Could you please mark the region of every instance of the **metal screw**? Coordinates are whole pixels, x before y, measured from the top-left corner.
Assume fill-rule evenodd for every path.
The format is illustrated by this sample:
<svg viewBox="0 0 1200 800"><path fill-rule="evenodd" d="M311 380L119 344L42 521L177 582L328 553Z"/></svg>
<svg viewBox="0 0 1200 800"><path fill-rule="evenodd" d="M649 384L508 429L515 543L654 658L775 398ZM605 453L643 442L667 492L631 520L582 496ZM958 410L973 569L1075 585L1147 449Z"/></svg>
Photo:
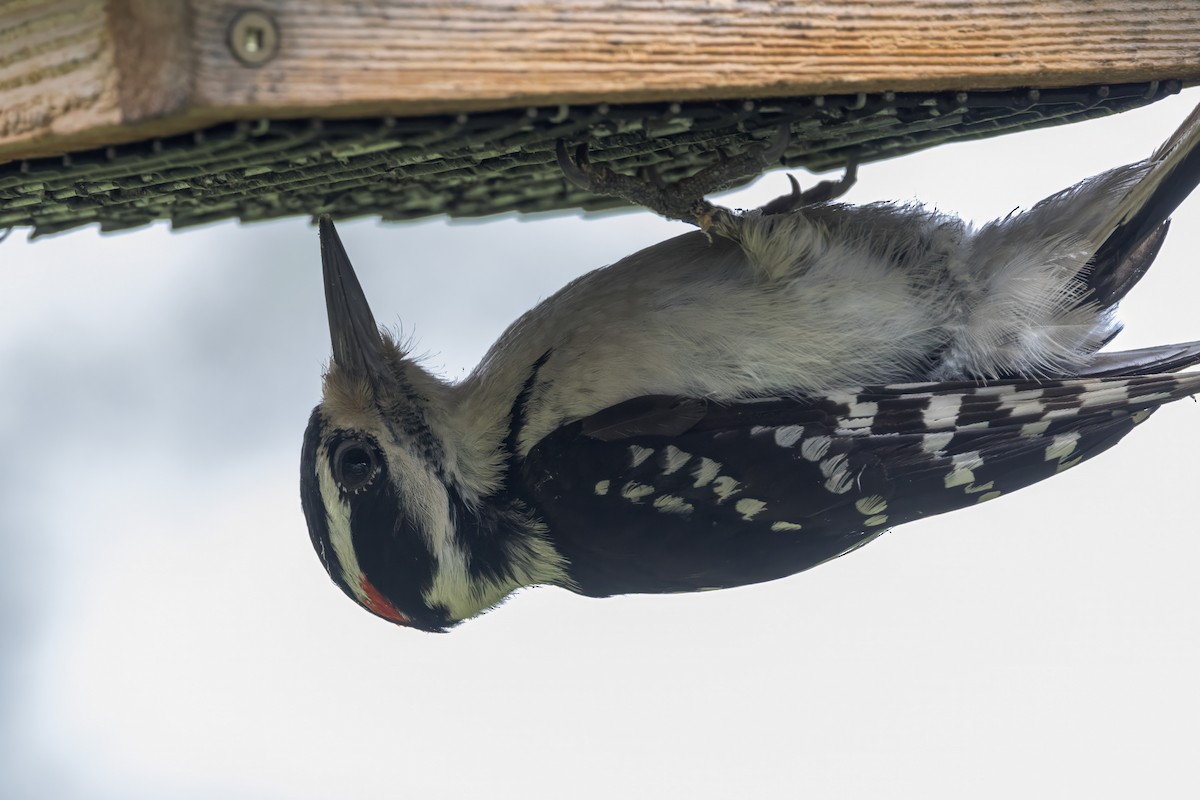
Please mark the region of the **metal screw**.
<svg viewBox="0 0 1200 800"><path fill-rule="evenodd" d="M263 65L272 59L277 53L279 41L277 26L272 17L262 11L252 10L238 12L229 29L228 43L232 53L237 60L246 65L255 67Z"/></svg>

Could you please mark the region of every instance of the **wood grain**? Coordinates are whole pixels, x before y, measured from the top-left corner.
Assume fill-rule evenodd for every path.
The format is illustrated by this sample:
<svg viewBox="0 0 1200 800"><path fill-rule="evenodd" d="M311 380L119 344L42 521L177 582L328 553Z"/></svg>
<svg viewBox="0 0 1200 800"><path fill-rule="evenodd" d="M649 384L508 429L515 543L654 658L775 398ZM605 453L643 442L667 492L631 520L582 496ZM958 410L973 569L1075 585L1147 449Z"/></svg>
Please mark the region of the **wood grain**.
<svg viewBox="0 0 1200 800"><path fill-rule="evenodd" d="M215 45L238 3L224 1L197 5L196 42L201 48L197 90L204 102L245 106L336 107L350 113L366 108L419 113L532 104L710 98L918 89L1042 86L1145 80L1183 70L1200 77L1200 4L1192 0L839 0L815 2L684 0L559 0L555 2L360 2L351 15L316 0L274 0L259 5L277 15L284 45L278 59L247 76Z"/></svg>
<svg viewBox="0 0 1200 800"><path fill-rule="evenodd" d="M1195 0L827 0L807 3L778 0L431 0L327 2L317 0L0 0L0 159L6 160L172 133L231 119L429 114L538 105L732 98L876 91L1064 86L1180 78L1192 83L1200 78L1200 3ZM252 68L233 57L226 39L236 13L251 8L268 12L277 22L280 46L276 58Z"/></svg>
<svg viewBox="0 0 1200 800"><path fill-rule="evenodd" d="M106 34L106 0L65 0L42 2L35 0L12 0L1 7L3 23L0 27L0 147L16 145L52 136L68 137L88 128L117 124L121 121L111 43Z"/></svg>

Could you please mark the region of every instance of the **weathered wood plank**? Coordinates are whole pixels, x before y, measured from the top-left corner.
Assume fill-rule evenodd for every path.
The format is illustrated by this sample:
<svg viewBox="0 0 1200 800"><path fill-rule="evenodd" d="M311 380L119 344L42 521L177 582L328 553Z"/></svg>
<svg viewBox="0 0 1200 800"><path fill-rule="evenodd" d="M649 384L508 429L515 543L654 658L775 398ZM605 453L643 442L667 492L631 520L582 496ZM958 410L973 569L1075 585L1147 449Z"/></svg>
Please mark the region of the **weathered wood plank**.
<svg viewBox="0 0 1200 800"><path fill-rule="evenodd" d="M1190 0L830 0L822 2L664 0L564 0L514 3L417 0L401 3L359 3L355 14L335 14L320 0L277 0L262 5L278 18L283 46L276 60L248 74L222 52L221 34L238 3L224 0L196 7L197 91L205 104L273 108L333 107L342 111L390 109L413 113L543 103L718 98L858 91L1072 85L1200 75L1200 4Z"/></svg>
<svg viewBox="0 0 1200 800"><path fill-rule="evenodd" d="M0 147L10 147L53 135L66 138L88 129L119 124L121 119L111 43L106 31L108 4L106 0L62 0L41 3L36 0L11 0L0 7Z"/></svg>
<svg viewBox="0 0 1200 800"><path fill-rule="evenodd" d="M805 95L862 91L1064 86L1174 78L1200 80L1200 4L1194 0L754 0L428 0L333 2L309 0L3 0L0 4L0 159L8 160L160 135L231 119L429 114L538 105ZM232 54L228 35L235 16L252 8L271 15L278 35L278 52L265 64L250 67Z"/></svg>

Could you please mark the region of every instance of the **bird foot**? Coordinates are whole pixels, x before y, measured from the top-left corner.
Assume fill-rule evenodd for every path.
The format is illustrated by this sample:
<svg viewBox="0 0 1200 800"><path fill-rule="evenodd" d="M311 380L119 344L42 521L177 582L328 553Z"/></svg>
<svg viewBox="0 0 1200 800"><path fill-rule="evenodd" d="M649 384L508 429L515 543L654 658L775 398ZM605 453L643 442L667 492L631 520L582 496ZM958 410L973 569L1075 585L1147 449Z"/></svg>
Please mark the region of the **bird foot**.
<svg viewBox="0 0 1200 800"><path fill-rule="evenodd" d="M574 185L597 194L619 197L670 219L678 219L698 226L707 233L713 226L737 216L736 213L707 201L704 196L727 188L739 179L758 174L779 161L790 142L790 131L786 125L780 127L770 140L733 157L721 156L720 161L670 186L665 186L655 170L648 168L643 176L638 177L616 173L607 167L589 161L587 143L577 146L573 159L568 153L565 142L560 139L556 144L557 161L565 177Z"/></svg>
<svg viewBox="0 0 1200 800"><path fill-rule="evenodd" d="M836 200L846 193L857 181L857 163L852 160L847 162L843 177L836 181L823 181L809 189L802 191L798 182L792 174L787 176L792 188L790 193L776 198L760 207L758 211L763 215L787 213L809 205Z"/></svg>

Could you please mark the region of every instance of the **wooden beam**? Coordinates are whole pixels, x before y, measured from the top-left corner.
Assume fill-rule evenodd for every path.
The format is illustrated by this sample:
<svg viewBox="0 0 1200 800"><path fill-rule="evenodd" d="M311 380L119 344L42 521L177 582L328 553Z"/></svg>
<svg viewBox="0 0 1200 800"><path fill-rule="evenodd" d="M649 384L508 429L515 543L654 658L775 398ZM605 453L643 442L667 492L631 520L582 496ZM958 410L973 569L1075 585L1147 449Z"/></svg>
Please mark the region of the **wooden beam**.
<svg viewBox="0 0 1200 800"><path fill-rule="evenodd" d="M1193 0L740 0L416 0L336 2L297 0L0 0L0 161L42 156L175 133L238 119L434 114L552 104L744 98L883 91L1070 86L1169 79L1200 81L1200 4ZM240 14L264 12L268 31L259 22L231 37ZM235 51L247 44L253 52L249 61Z"/></svg>

